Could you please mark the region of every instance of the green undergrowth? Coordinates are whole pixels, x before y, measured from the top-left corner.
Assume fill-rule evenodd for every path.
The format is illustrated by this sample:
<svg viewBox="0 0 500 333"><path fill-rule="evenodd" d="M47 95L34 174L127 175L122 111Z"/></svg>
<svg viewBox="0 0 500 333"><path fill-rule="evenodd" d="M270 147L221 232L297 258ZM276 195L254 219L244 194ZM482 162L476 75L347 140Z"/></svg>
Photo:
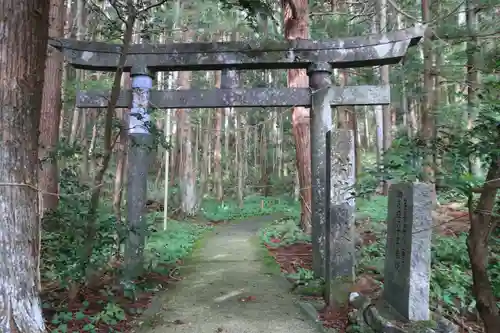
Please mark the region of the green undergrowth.
<svg viewBox="0 0 500 333"><path fill-rule="evenodd" d="M475 304L471 291L472 281L466 242L467 234L462 234L457 237L443 236L433 233L431 252L432 259L431 282L431 301L434 307L439 307L446 311L456 314L474 310ZM370 230L376 237L376 241L372 244L363 246L358 253L357 275L367 272L383 275L385 255L386 237L387 197L375 196L369 199L361 198L356 201L357 209L356 218L364 230ZM301 242L310 242L310 238L301 231L297 218L283 218L275 221L259 231L260 242L270 247L279 247ZM500 260L499 241L492 245L493 251L491 255L489 270L495 293L500 299ZM295 274L291 274L289 278L298 281L312 281L313 273L306 269L299 269Z"/></svg>
<svg viewBox="0 0 500 333"><path fill-rule="evenodd" d="M306 235L302 230L299 223L300 214L298 211L298 203L295 207L296 214L285 216L274 221L270 224L264 227L259 230L259 237L264 244L271 247L279 247L294 244L300 242L310 242L311 240L310 235ZM357 206L358 210L357 215L367 217L373 220L378 221L385 219L386 211L379 208L387 206L387 197L378 197L374 200L365 200L361 199L357 201Z"/></svg>
<svg viewBox="0 0 500 333"><path fill-rule="evenodd" d="M224 221L248 218L249 217L269 215L278 213L282 213L288 216L293 217L300 216L300 207L294 202L286 198L281 198L258 196L249 196L245 198L241 207L238 204L235 200L225 201L221 203L215 200L206 200L202 203L201 212L206 219L210 221Z"/></svg>
<svg viewBox="0 0 500 333"><path fill-rule="evenodd" d="M159 230L152 232L148 238L145 248L145 255L146 261L150 269L156 269L159 264L173 264L189 255L198 246L196 246L204 232L212 228L204 225L186 222L181 222L169 219L166 230Z"/></svg>
<svg viewBox="0 0 500 333"><path fill-rule="evenodd" d="M147 233L144 255L145 270L139 279L133 283L123 284L121 266L116 260L118 254L123 255L122 248L128 232L125 221L117 221L110 201L103 199L96 214L95 235L91 238L92 252L90 263L86 268L85 257L89 240L88 234L89 206L88 186L80 183L76 175L67 169L62 171L61 184L61 194L84 193L78 196L70 195L61 195L59 206L55 211L46 213L43 220L41 274L43 290L41 297L48 332L54 333L79 332L123 332L129 317L142 313L141 295L151 295L165 287L165 282L170 283L172 271L180 260L189 256L208 227L191 222L168 220L167 230L163 230L162 223L158 223L158 212L146 215ZM71 311L68 304L69 296L74 289L78 294L71 300ZM94 274L87 276L85 268Z"/></svg>
<svg viewBox="0 0 500 333"><path fill-rule="evenodd" d="M43 308L49 310L54 309L55 314L46 317L48 332L53 333L80 332L101 332L105 331L119 333L127 331L122 329L126 327L128 318L132 315L141 315L145 308L134 306L135 302L141 299L141 295L155 294L165 287L164 280L157 281L145 278L132 285L127 285L123 294L116 292L117 284L102 284L94 294L86 294L87 299L82 301L79 308L72 311L64 310L64 304L55 300L44 299ZM149 214L147 219L150 224L150 233L146 241L144 254L146 266L144 278L153 272L158 273L165 277L170 276L172 268L177 266L179 260L188 257L201 241L203 233L211 228L202 225L172 220L168 221L168 229L155 231L155 214Z"/></svg>
<svg viewBox="0 0 500 333"><path fill-rule="evenodd" d="M473 310L476 305L471 291L472 285L472 280L466 242L467 234L463 233L457 237L442 236L434 233L432 238L431 257L431 282L430 286L431 296L431 301L434 307L439 307L453 314L457 314ZM358 209L368 220L369 224L364 226L377 235L377 242L362 247L359 255L358 274L362 273L368 269L382 275L384 266L386 238L387 197L375 197L371 200L364 200L359 202ZM489 270L496 295L500 298L500 252L495 251L491 254L492 258Z"/></svg>
<svg viewBox="0 0 500 333"><path fill-rule="evenodd" d="M295 273L292 273L285 275L289 278L301 284L305 284L310 281L315 279L314 274L312 270L301 267L299 267Z"/></svg>
<svg viewBox="0 0 500 333"><path fill-rule="evenodd" d="M373 221L382 221L386 219L387 215L387 209L386 209L388 202L387 197L383 196L376 196L369 199L361 198L356 200L356 211L357 209L356 218L361 219L367 218Z"/></svg>
<svg viewBox="0 0 500 333"><path fill-rule="evenodd" d="M311 240L310 236L305 234L301 229L297 219L293 219L289 217L284 217L273 221L273 223L259 230L259 237L262 243L268 246L273 247L279 247L293 244L301 242L310 242Z"/></svg>

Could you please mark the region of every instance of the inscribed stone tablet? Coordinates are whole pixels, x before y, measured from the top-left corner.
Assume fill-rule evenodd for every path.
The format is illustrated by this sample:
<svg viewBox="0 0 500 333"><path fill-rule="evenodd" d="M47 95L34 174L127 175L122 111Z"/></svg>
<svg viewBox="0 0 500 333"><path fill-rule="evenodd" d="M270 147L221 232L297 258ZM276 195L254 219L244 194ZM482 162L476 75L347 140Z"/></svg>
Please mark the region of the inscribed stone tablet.
<svg viewBox="0 0 500 333"><path fill-rule="evenodd" d="M429 320L429 291L430 269L430 257L432 222L431 212L432 208L431 187L422 183L404 183L392 185L389 192L387 227L386 259L384 273L384 299L399 313L409 320Z"/></svg>

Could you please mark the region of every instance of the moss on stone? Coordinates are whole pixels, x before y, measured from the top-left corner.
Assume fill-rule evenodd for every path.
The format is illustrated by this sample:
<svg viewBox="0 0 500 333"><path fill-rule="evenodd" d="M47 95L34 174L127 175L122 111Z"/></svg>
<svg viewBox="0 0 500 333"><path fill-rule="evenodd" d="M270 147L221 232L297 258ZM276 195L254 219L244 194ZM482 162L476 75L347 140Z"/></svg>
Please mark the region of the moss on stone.
<svg viewBox="0 0 500 333"><path fill-rule="evenodd" d="M415 321L408 324L408 326L409 332L414 333L423 333L427 332L428 329L434 329L437 327L437 323L433 320L428 320L426 321Z"/></svg>

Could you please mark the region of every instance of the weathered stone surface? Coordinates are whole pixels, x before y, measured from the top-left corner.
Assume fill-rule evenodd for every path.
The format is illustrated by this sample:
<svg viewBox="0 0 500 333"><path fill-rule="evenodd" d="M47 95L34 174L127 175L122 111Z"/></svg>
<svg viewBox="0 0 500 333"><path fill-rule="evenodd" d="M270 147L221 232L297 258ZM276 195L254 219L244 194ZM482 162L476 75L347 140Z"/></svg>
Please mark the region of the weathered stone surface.
<svg viewBox="0 0 500 333"><path fill-rule="evenodd" d="M327 144L331 143L330 155L331 167L329 180L331 181L330 192L330 196L331 204L340 204L346 202L355 207L355 193L354 189L355 181L355 163L354 136L352 130L335 129L331 132L329 142L327 138ZM354 223L355 216L353 214L352 218Z"/></svg>
<svg viewBox="0 0 500 333"><path fill-rule="evenodd" d="M125 252L124 256L125 264L125 275L130 281L142 273L143 265L143 255L147 226L144 209L146 204L147 190L147 174L150 163L151 155L152 135L145 133L138 133L129 135L130 145L128 155L127 180L127 216L128 234L125 243Z"/></svg>
<svg viewBox="0 0 500 333"><path fill-rule="evenodd" d="M317 277L324 277L325 267L325 209L325 199L328 189L326 186L327 179L327 156L325 152L325 143L326 133L330 131L332 127L332 112L331 108L332 92L331 86L332 82L330 76L332 72L332 67L327 63L321 63L319 64L314 64L308 69L310 92L309 91L311 108L310 113L311 166L312 198L311 206L313 261L313 269Z"/></svg>
<svg viewBox="0 0 500 333"><path fill-rule="evenodd" d="M160 108L208 108L231 107L279 107L310 106L311 100L311 90L307 88L258 88L242 89L222 89L204 90L198 89L171 91L150 91L150 102L153 107ZM390 86L381 86L362 85L358 86L331 87L330 100L331 106L348 105L377 105L390 103ZM79 91L77 95L76 107L85 108L107 108L110 92L88 91ZM129 107L131 102L131 91L122 91L116 107Z"/></svg>
<svg viewBox="0 0 500 333"><path fill-rule="evenodd" d="M124 258L125 266L125 275L130 281L141 274L144 266L143 257L147 226L144 209L147 197L147 181L151 155L150 152L153 139L149 132L148 124L151 119L148 112L149 106L149 93L153 83L152 78L145 67L137 66L133 68L132 77L132 100L129 121L129 126L128 130L130 145L128 154L127 197L127 215L128 237L126 237Z"/></svg>
<svg viewBox="0 0 500 333"><path fill-rule="evenodd" d="M394 64L399 62L406 53L408 47L417 44L424 34L426 26L420 25L408 29L373 35L325 41L304 40L237 42L195 43L168 44L164 45L138 44L131 45L124 70L129 71L134 63L140 62L146 64L151 71L207 70L238 69L279 69L304 68L315 62L328 62L335 68L344 68ZM121 51L121 45L98 42L79 41L70 39L50 39L50 45L64 52L66 58L70 64L76 68L109 71L115 71Z"/></svg>
<svg viewBox="0 0 500 333"><path fill-rule="evenodd" d="M355 178L354 138L351 130L333 130L327 133L326 140L327 168L326 186L327 190L326 203L329 208L326 212L326 223L325 227L326 235L325 287L326 300L328 304L339 306L344 305L348 302L351 288L355 278L355 237L354 233L355 223L355 196L354 192Z"/></svg>
<svg viewBox="0 0 500 333"><path fill-rule="evenodd" d="M430 277L432 218L431 214L432 210L431 189L427 184L419 183L404 183L391 185L389 193L389 200L387 224L388 224L387 234L386 257L384 273L384 298L394 309L408 320L417 321L424 321L429 320L429 297Z"/></svg>

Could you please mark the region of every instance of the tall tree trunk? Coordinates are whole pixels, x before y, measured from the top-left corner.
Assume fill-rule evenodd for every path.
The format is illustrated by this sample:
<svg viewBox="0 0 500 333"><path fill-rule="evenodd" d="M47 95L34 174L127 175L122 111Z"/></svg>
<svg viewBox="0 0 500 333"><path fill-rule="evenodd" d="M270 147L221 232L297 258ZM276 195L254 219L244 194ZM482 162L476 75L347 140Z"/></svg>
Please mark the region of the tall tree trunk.
<svg viewBox="0 0 500 333"><path fill-rule="evenodd" d="M74 17L73 13L76 12L76 1L66 1L64 34L64 38L70 38L74 37L73 34ZM59 123L59 138L68 137L69 136L65 132L65 104L63 100L63 106L61 112ZM69 82L74 76L75 69L67 62L63 62L63 77L65 81ZM64 85L62 85L62 95L64 96L68 95ZM62 159L58 165L61 169L64 164L64 159Z"/></svg>
<svg viewBox="0 0 500 333"><path fill-rule="evenodd" d="M172 131L171 109L165 110L165 118L164 127L165 139L170 145L165 151L165 162L164 193L164 230L168 229L167 228L168 213L169 191L169 173L171 164L170 161L170 151L172 148ZM173 90L175 77L173 72L168 75L168 79L167 86L168 90ZM164 82L161 83L164 84Z"/></svg>
<svg viewBox="0 0 500 333"><path fill-rule="evenodd" d="M359 109L357 110L354 106L353 108L353 112L351 116L352 118L352 128L354 137L355 151L355 179L359 179L360 176L362 171L362 163L361 156L362 158L361 143L358 122L358 113Z"/></svg>
<svg viewBox="0 0 500 333"><path fill-rule="evenodd" d="M434 85L433 100L433 110L440 110L441 105L442 94L442 90L440 81L441 69L443 65L443 55L438 52L435 55ZM433 156L433 164L435 167L435 185L437 190L443 184L442 165L442 156L435 148ZM436 138L437 141L441 141L442 137L439 132L438 129L440 126L439 116L435 116L435 122L433 130L433 138Z"/></svg>
<svg viewBox="0 0 500 333"><path fill-rule="evenodd" d="M259 127L254 127L253 144L253 154L254 166L257 166L258 162L258 151L259 133Z"/></svg>
<svg viewBox="0 0 500 333"><path fill-rule="evenodd" d="M110 164L114 145L113 136L113 122L116 106L121 89L121 79L123 72L129 47L132 40L134 24L136 17L133 0L127 0L126 8L128 16L125 24L126 28L123 35L121 53L118 60L117 69L114 74L110 97L105 114L103 142L104 140L104 151L101 164L94 174L93 179L93 188L91 192L86 229L86 241L81 256L83 272L88 279L94 272L90 266L92 256L94 249L94 243L97 231L97 215L99 206L103 180ZM71 293L70 302L74 300L80 287L79 282L75 281L71 288Z"/></svg>
<svg viewBox="0 0 500 333"><path fill-rule="evenodd" d="M368 108L369 107L365 106L363 108L363 149L364 147L365 151L369 151L370 145L370 134L369 129L368 112Z"/></svg>
<svg viewBox="0 0 500 333"><path fill-rule="evenodd" d="M423 86L424 94L421 109L421 134L422 138L425 142L428 151L424 157L423 174L423 181L429 184L433 187L433 203L436 204L437 200L435 193L435 174L433 162L433 145L432 143L434 131L433 98L433 85L434 81L432 76L433 56L433 50L431 38L433 33L428 28L423 43L424 72L423 77ZM421 0L422 12L422 20L425 22L430 22L431 16L429 2L431 0Z"/></svg>
<svg viewBox="0 0 500 333"><path fill-rule="evenodd" d="M476 307L485 327L485 333L497 333L500 326L500 317L496 299L488 273L487 268L489 261L489 253L488 244L492 233L498 224L498 218L494 212L500 177L500 158L495 151L492 155L492 161L486 178L485 185L480 190L481 194L475 209L472 208L472 196L469 200L469 213L471 222L471 226L467 241L468 250L471 266L473 281L473 294L476 300ZM499 134L497 142L500 138Z"/></svg>
<svg viewBox="0 0 500 333"><path fill-rule="evenodd" d="M260 127L259 135L260 139L259 156L259 161L261 177L260 185L262 190L262 194L266 196L268 195L269 180L268 169L268 162L267 157L268 153L267 148L268 147L267 140L267 134L266 123L263 123Z"/></svg>
<svg viewBox="0 0 500 333"><path fill-rule="evenodd" d="M350 107L348 106L341 106L336 108L337 118L337 125L339 129L349 129L349 113ZM345 86L347 85L349 80L349 76L347 70L345 69L335 69L334 73L338 73L338 81L340 84L340 86Z"/></svg>
<svg viewBox="0 0 500 333"><path fill-rule="evenodd" d="M384 163L383 159L384 153L385 132L384 123L384 113L387 112L382 105L375 105L374 108L374 117L376 129L376 159L378 170L382 173L384 169ZM380 33L380 20L381 16L379 12L379 14L373 16L372 25L372 33ZM382 67L374 67L374 76L377 77L381 82ZM384 186L383 177L381 177L378 190L384 193ZM377 1L378 7L380 7L380 1L381 0Z"/></svg>
<svg viewBox="0 0 500 333"><path fill-rule="evenodd" d="M79 40L83 40L85 35L86 30L85 13L86 8L85 7L85 0L77 0L77 29L76 38ZM71 122L70 143L75 142L78 132L80 113L84 111L79 109L75 106L73 113L72 124ZM83 70L76 70L76 78L77 82L81 82L84 78L84 74Z"/></svg>
<svg viewBox="0 0 500 333"><path fill-rule="evenodd" d="M209 164L210 160L209 161L210 139L211 117L210 113L206 113L206 117L205 127L201 127L203 130L202 159L200 175L200 201L204 195L207 191L207 184Z"/></svg>
<svg viewBox="0 0 500 333"><path fill-rule="evenodd" d="M244 187L246 183L247 171L247 142L248 128L246 118L246 114L237 110L238 121L239 127L245 129L240 133L244 137L240 140L241 144L241 148L239 148L239 160L238 172L240 172L238 180L238 186L241 190L241 200L242 204L245 192Z"/></svg>
<svg viewBox="0 0 500 333"><path fill-rule="evenodd" d="M383 166L383 159L382 161L383 153L383 139L384 135L383 120L383 109L381 105L377 105L375 106L374 107L374 121L376 128L376 152L377 164L380 170L382 170Z"/></svg>
<svg viewBox="0 0 500 333"><path fill-rule="evenodd" d="M126 169L128 141L128 133L127 133L129 113L127 109L117 109L117 117L121 127L119 135L119 140L116 148L117 152L116 156L117 162L113 193L113 210L118 223L121 223L121 208L124 178L126 174ZM122 76L122 84L123 89L131 89L130 74L125 72Z"/></svg>
<svg viewBox="0 0 500 333"><path fill-rule="evenodd" d="M380 107L382 108L383 138L383 142L382 148L384 156L384 165L388 164L387 160L386 155L392 144L392 134L391 109L389 105L384 105ZM387 8L387 0L378 0L379 8L379 32L383 33L387 32L387 15L388 17ZM380 66L380 80L382 85L389 85L389 66ZM383 183L383 194L387 195L388 191L388 187L389 183L384 178Z"/></svg>
<svg viewBox="0 0 500 333"><path fill-rule="evenodd" d="M229 167L230 163L228 162L231 157L230 146L231 124L231 108L224 108L223 111L224 118L223 122L224 130L223 129L224 137L224 157L225 155L224 164L224 172L222 175L222 183L226 177L230 178L231 171Z"/></svg>
<svg viewBox="0 0 500 333"><path fill-rule="evenodd" d="M191 110L187 109L178 109L178 127L180 141L179 172L179 184L181 200L181 214L185 216L194 216L197 212L198 202L196 194L196 173L193 167L193 156L192 137L190 117ZM191 72L185 71L179 72L178 81L178 85L179 89L190 89ZM188 29L184 34L184 42L191 42L193 32Z"/></svg>
<svg viewBox="0 0 500 333"><path fill-rule="evenodd" d="M416 130L416 126L414 116L410 114L410 110L408 106L407 86L405 73L402 70L401 77L401 89L400 111L403 118L402 125L407 128L407 135L409 138L413 138L415 134ZM395 14L396 16L397 29L403 29L404 27L402 14L398 12Z"/></svg>
<svg viewBox="0 0 500 333"><path fill-rule="evenodd" d="M249 146L248 142L249 136L249 126L247 126L247 115L247 113L240 114L241 119L241 123L244 129L243 132L243 145L242 150L243 148L242 154L243 172L244 183L245 185L245 180L248 175L248 150Z"/></svg>
<svg viewBox="0 0 500 333"><path fill-rule="evenodd" d="M1 250L0 269L0 332L9 333L45 333L45 328L39 295L40 222L37 187L39 130L40 112L42 102L44 71L47 49L48 31L49 1L21 0L5 0L0 3L0 165L0 246Z"/></svg>
<svg viewBox="0 0 500 333"><path fill-rule="evenodd" d="M240 130L241 126L241 113L238 108L234 108L235 116L235 129L236 127L235 136L236 160L236 166L237 166L236 170L237 184L237 200L240 208L243 207L243 182L244 172L242 160L243 160L243 151L241 143L241 137L242 131Z"/></svg>
<svg viewBox="0 0 500 333"><path fill-rule="evenodd" d="M301 107L294 107L292 114L292 125L296 148L296 161L300 195L301 209L301 218L300 223L303 230L309 234L311 231L311 202L312 196L311 185L311 157L309 109ZM284 30L285 38L290 39L307 39L309 36L309 31L308 4L307 0L288 0L284 2ZM305 70L299 69L293 69L288 71L288 87L309 87L308 78Z"/></svg>
<svg viewBox="0 0 500 333"><path fill-rule="evenodd" d="M49 47L45 68L45 79L43 91L40 125L40 143L39 154L41 162L41 171L39 175L39 188L44 192L41 192L41 217L46 210L53 210L57 208L58 204L58 166L56 157L51 155L57 145L59 138L59 123L61 115L62 103L61 89L62 81L63 57L61 53L52 47ZM56 0L50 1L49 25L49 33L51 37L63 37L64 33L64 20L65 10L64 1Z"/></svg>
<svg viewBox="0 0 500 333"><path fill-rule="evenodd" d="M89 122L88 119L91 118L88 114L91 109L80 109L81 114L80 115L80 124L81 128L80 135L80 143L82 147L83 155L82 153L81 170L81 177L85 183L89 180L89 153L88 155L89 147L89 141L87 137L87 131Z"/></svg>
<svg viewBox="0 0 500 333"><path fill-rule="evenodd" d="M214 120L214 183L216 194L218 201L222 201L223 199L222 170L221 135L221 131L223 119L223 115L224 109L220 108L217 108L214 115L215 119ZM216 70L215 75L215 87L220 89L221 79L221 72Z"/></svg>
<svg viewBox="0 0 500 333"><path fill-rule="evenodd" d="M472 130L478 111L477 92L479 85L479 72L478 68L479 62L479 50L477 34L478 26L478 15L476 12L478 5L476 0L466 0L466 14L467 30L469 37L466 50L467 56L467 103L468 119L467 126L468 130ZM481 162L479 158L474 156L469 157L470 171L477 177L482 175Z"/></svg>
<svg viewBox="0 0 500 333"><path fill-rule="evenodd" d="M384 109L382 105L374 105L373 110L375 121L375 129L376 127L375 136L375 144L376 150L377 166L379 171L383 171L384 166L384 162L382 158L384 154L384 130L385 132L384 123ZM379 25L380 16L374 15L372 22L372 33L376 33L380 32ZM374 76L380 78L381 70L377 67L372 68L374 72Z"/></svg>
<svg viewBox="0 0 500 333"><path fill-rule="evenodd" d="M177 156L179 147L178 136L177 111L171 110L170 118L171 122L170 139L170 164L169 162L170 170L170 186L174 186L177 175L178 177L177 167L178 160ZM178 76L180 72L172 72L169 77L169 81L172 85L171 84L172 90L175 85L176 86L179 79Z"/></svg>
<svg viewBox="0 0 500 333"><path fill-rule="evenodd" d="M409 99L408 102L408 106L409 126L412 132L410 133L412 133L411 137L414 137L419 130L419 125L417 116L418 112L417 107L417 103L415 99Z"/></svg>
<svg viewBox="0 0 500 333"><path fill-rule="evenodd" d="M283 171L284 167L283 168L284 160L283 145L284 139L283 120L283 116L281 112L281 110L278 110L278 141L278 176L280 179L283 175Z"/></svg>
<svg viewBox="0 0 500 333"><path fill-rule="evenodd" d="M91 113L90 122L92 125L92 132L87 154L89 159L90 169L93 170L89 172L89 177L93 177L97 168L97 155L95 151L97 142L98 134L98 124L100 117L99 110L95 109Z"/></svg>
<svg viewBox="0 0 500 333"><path fill-rule="evenodd" d="M195 130L194 137L195 141L194 150L194 157L193 168L196 176L200 168L199 167L199 162L200 142L200 135L202 122L202 118L199 116L201 115L198 111L198 116L195 118L199 119L198 123ZM203 191L199 193L202 195Z"/></svg>

